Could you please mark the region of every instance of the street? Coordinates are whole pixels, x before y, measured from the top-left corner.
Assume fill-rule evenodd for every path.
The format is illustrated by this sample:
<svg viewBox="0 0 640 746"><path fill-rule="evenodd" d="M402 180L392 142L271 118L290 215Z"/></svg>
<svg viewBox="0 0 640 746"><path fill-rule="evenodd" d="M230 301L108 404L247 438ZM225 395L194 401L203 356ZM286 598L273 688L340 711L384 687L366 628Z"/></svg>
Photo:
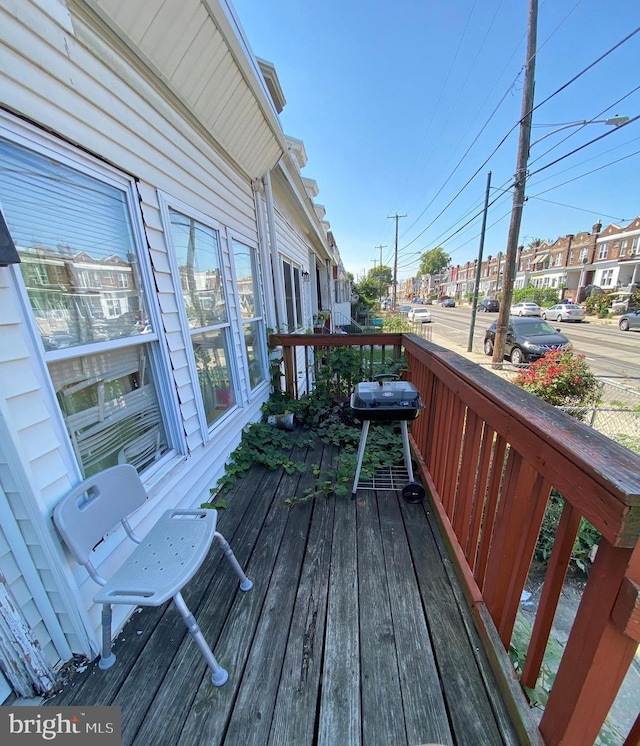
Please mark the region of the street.
<svg viewBox="0 0 640 746"><path fill-rule="evenodd" d="M618 328L616 319L608 321L584 321L580 323L552 323L553 328L558 328L573 343L575 351L584 355L593 373L602 376L640 379L640 332L621 332ZM443 308L437 305L429 306L433 318L431 335L434 343L466 352L471 320L471 309L467 307ZM497 317L496 313L479 312L476 316L473 344L473 353L483 354L483 343L485 330ZM488 362L490 358L483 355Z"/></svg>

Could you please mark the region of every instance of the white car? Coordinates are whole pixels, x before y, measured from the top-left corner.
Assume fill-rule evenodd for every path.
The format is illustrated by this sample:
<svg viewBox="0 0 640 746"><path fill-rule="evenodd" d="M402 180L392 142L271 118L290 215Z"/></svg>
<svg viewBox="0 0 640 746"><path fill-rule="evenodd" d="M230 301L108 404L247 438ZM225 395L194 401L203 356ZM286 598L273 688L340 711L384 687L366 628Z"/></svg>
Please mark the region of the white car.
<svg viewBox="0 0 640 746"><path fill-rule="evenodd" d="M408 313L408 320L415 323L427 323L431 322L432 318L430 311L424 307L416 307L410 309Z"/></svg>
<svg viewBox="0 0 640 746"><path fill-rule="evenodd" d="M530 302L520 302L511 306L510 311L510 316L517 316L521 317L526 316L541 316L541 308L536 303Z"/></svg>
<svg viewBox="0 0 640 746"><path fill-rule="evenodd" d="M542 311L542 318L546 320L561 322L563 321L574 322L581 322L585 317L584 310L579 306L571 304L557 304Z"/></svg>

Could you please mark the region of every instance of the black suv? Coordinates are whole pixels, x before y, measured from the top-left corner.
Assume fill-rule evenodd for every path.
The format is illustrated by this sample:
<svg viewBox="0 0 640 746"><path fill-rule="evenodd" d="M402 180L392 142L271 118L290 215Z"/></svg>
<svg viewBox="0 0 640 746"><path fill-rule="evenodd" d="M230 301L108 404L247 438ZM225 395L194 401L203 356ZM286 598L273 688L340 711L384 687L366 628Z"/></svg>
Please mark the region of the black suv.
<svg viewBox="0 0 640 746"><path fill-rule="evenodd" d="M499 301L494 299L484 299L478 304L477 309L486 312L499 312L500 306Z"/></svg>
<svg viewBox="0 0 640 746"><path fill-rule="evenodd" d="M571 344L567 338L547 322L539 318L533 317L510 317L505 345L505 355L514 365L520 365L543 357L548 351L558 349L571 349ZM495 333L497 323L496 319L485 332L484 345L484 353L492 356L494 347Z"/></svg>

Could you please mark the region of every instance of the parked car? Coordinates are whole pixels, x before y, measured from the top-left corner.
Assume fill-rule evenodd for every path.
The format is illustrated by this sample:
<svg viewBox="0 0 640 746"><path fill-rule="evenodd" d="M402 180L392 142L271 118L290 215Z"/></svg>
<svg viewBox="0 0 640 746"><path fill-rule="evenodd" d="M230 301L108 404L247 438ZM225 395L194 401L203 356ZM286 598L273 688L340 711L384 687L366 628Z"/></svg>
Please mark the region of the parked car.
<svg viewBox="0 0 640 746"><path fill-rule="evenodd" d="M517 316L521 317L526 316L541 316L541 308L536 303L530 302L520 302L511 306L510 311L510 316Z"/></svg>
<svg viewBox="0 0 640 746"><path fill-rule="evenodd" d="M618 324L621 331L628 331L631 329L636 329L640 330L640 309L625 314L620 318Z"/></svg>
<svg viewBox="0 0 640 746"><path fill-rule="evenodd" d="M499 312L500 306L499 301L494 299L484 299L477 305L477 310L487 312Z"/></svg>
<svg viewBox="0 0 640 746"><path fill-rule="evenodd" d="M444 299L441 303L442 307L448 308L452 308L456 306L455 301L453 298L446 298L448 299Z"/></svg>
<svg viewBox="0 0 640 746"><path fill-rule="evenodd" d="M542 311L542 318L546 320L547 319L554 320L558 322L566 321L571 322L581 322L585 317L585 311L579 306L571 304L557 304Z"/></svg>
<svg viewBox="0 0 640 746"><path fill-rule="evenodd" d="M510 317L505 345L505 356L517 366L543 357L548 351L558 349L571 349L571 343L566 337L544 320L536 318L524 317ZM488 355L493 355L496 327L499 320L495 320L485 332L484 343L484 352Z"/></svg>
<svg viewBox="0 0 640 746"><path fill-rule="evenodd" d="M430 311L424 307L415 307L410 310L408 314L408 320L417 323L427 323L431 322L432 318Z"/></svg>

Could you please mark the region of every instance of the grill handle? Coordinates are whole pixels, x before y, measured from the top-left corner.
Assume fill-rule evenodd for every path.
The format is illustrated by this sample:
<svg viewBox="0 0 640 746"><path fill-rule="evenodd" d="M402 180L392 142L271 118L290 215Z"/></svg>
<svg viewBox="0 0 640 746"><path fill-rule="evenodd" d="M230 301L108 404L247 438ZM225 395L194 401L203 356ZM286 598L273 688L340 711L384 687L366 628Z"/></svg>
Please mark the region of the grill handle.
<svg viewBox="0 0 640 746"><path fill-rule="evenodd" d="M385 380L399 380L400 377L396 374L392 373L381 373L373 376L374 381L378 382L381 387Z"/></svg>

